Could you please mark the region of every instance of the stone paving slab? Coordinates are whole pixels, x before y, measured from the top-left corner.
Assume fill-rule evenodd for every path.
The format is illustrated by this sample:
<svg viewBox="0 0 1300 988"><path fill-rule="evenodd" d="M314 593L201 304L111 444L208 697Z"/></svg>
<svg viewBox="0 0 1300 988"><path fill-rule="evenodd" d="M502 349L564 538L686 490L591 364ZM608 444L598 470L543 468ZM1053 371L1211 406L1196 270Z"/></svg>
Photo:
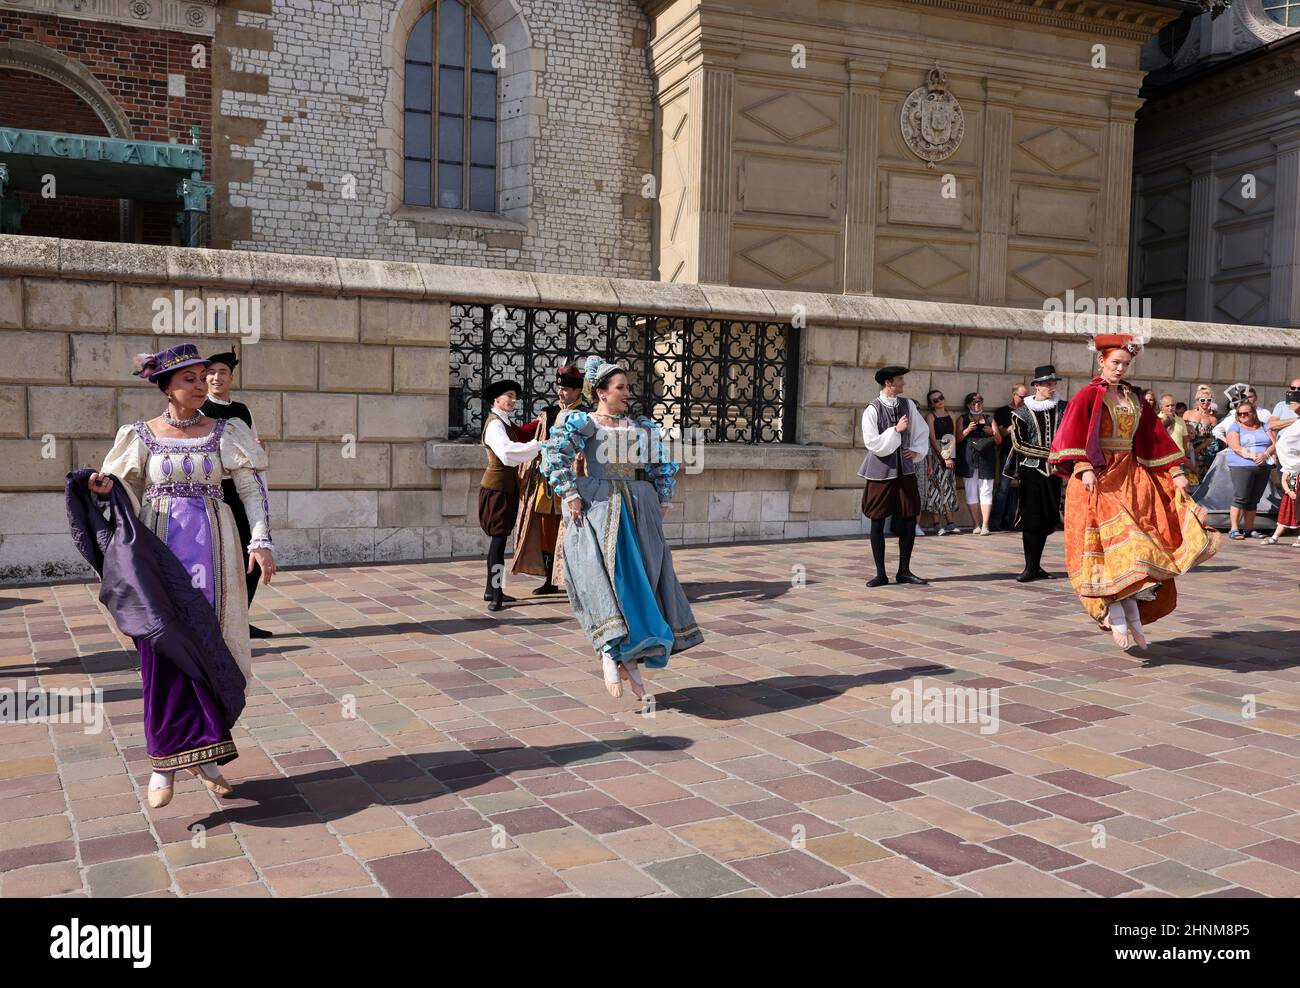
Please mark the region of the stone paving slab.
<svg viewBox="0 0 1300 988"><path fill-rule="evenodd" d="M241 756L225 768L236 798L217 800L193 778L180 778L171 806L149 810L137 657L84 583L0 590L0 688L102 688L107 729L92 736L80 724L0 723L0 896L1038 896L1300 895L1300 656L1295 587L1273 574L1293 561L1286 548L1227 542L1215 561L1179 582L1180 610L1150 629L1151 649L1124 655L1092 627L1063 579L1019 586L1019 536L921 538L914 565L931 587L865 589L870 549L862 539L686 547L673 556L707 641L647 676L656 698L652 717L630 697L613 700L564 598L529 598L526 584L511 587L521 602L494 616L484 609L477 561L287 571L259 592L252 619L277 635L255 643L255 680L235 736ZM961 717L956 695L929 690L996 690L997 728ZM1046 554L1049 569L1063 569L1059 536Z"/></svg>

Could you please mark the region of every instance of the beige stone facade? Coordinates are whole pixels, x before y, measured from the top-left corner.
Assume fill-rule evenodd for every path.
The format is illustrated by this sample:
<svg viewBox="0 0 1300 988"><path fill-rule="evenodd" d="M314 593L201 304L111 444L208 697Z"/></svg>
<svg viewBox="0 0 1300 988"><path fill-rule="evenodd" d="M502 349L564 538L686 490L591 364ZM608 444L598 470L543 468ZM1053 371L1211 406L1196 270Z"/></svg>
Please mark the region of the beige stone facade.
<svg viewBox="0 0 1300 988"><path fill-rule="evenodd" d="M1150 96L1140 115L1134 163L1132 293L1151 298L1153 314L1166 318L1281 326L1300 325L1300 108L1295 92L1300 75L1300 26L1285 27L1269 18L1260 0L1239 0L1215 22L1202 15L1174 39L1149 44L1146 50Z"/></svg>
<svg viewBox="0 0 1300 988"><path fill-rule="evenodd" d="M1097 3L970 0L837 0L804 7L777 0L643 0L650 17L659 129L658 275L662 280L1034 307L1067 291L1090 297L1126 297L1130 172L1141 44L1179 13L1179 5L1162 2ZM942 119L925 108L935 99L947 107Z"/></svg>
<svg viewBox="0 0 1300 988"><path fill-rule="evenodd" d="M446 443L449 307L462 302L553 305L682 316L762 320L804 312L797 444L706 446L702 473L683 475L667 531L677 544L851 535L866 529L859 514L862 408L878 391L871 375L884 361L910 364L909 392L917 397L934 384L956 397L976 387L994 400L1039 363L1054 362L1072 390L1090 376L1091 357L1081 337L1047 332L1042 311L828 294L658 283L407 263L0 237L0 502L0 580L10 582L87 574L71 545L61 495L65 473L78 466L98 466L118 425L159 414L158 391L128 375L131 354L188 339L212 351L230 346L230 336L159 336L150 329L157 298L253 296L260 300L260 339L245 342L237 395L250 406L269 447L272 527L280 563L293 566L477 555L484 547L473 504L483 453L477 443ZM1201 380L1222 387L1243 377L1256 383L1266 401L1300 370L1300 330L1154 321L1152 345L1137 363L1136 380L1186 399Z"/></svg>

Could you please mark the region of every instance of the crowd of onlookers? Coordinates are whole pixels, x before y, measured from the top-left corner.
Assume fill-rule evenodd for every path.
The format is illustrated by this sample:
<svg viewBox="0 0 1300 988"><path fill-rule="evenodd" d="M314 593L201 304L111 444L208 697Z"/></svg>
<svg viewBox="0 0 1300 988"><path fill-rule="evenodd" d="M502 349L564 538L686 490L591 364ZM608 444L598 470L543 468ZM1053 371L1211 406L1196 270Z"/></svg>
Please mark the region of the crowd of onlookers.
<svg viewBox="0 0 1300 988"><path fill-rule="evenodd" d="M1268 412L1261 412L1256 388L1241 382L1225 391L1228 407L1221 419L1213 391L1205 384L1197 387L1191 408L1168 392L1158 397L1149 387L1141 392L1180 449L1189 456L1185 469L1192 486L1199 484L1222 449L1229 450L1226 462L1233 487L1229 539L1256 539L1274 545L1287 530L1297 528L1296 501L1297 469L1288 467L1300 453L1300 378L1295 378L1283 398ZM1011 417L1031 393L1028 384L1018 383L1010 391L1009 402L988 413L983 395L977 391L964 395L962 411L953 412L942 389L933 389L925 396L925 417L930 429L931 453L919 475L922 511L917 534L947 535L967 530L979 535L1017 527L1017 492L1014 480L1001 469L1011 451ZM1276 532L1268 538L1255 530L1257 506L1270 484L1276 482L1281 504ZM961 526L961 496L969 514L969 527Z"/></svg>

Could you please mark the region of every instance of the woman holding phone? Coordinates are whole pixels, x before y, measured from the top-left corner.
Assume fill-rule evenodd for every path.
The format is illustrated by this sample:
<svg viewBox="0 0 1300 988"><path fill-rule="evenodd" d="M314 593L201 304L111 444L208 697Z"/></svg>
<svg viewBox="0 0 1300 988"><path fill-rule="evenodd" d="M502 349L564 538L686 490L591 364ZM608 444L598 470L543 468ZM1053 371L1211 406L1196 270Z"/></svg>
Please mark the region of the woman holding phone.
<svg viewBox="0 0 1300 988"><path fill-rule="evenodd" d="M974 527L972 534L987 536L991 534L990 525L997 465L997 447L1001 442L1001 435L994 425L992 415L984 412L984 398L977 392L971 392L965 398L967 410L957 420L957 472L964 482L966 499Z"/></svg>

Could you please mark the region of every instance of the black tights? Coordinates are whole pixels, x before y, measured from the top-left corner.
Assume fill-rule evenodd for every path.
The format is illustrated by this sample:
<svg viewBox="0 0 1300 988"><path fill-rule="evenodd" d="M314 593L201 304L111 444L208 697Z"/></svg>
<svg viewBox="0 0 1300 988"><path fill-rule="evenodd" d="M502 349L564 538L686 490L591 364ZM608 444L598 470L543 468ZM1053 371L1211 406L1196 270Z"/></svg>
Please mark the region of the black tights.
<svg viewBox="0 0 1300 988"><path fill-rule="evenodd" d="M894 516L891 521L892 528L899 540L899 574L910 574L910 560L915 540L916 524L916 516ZM873 559L875 564L877 577L885 577L885 519L872 519L870 536Z"/></svg>
<svg viewBox="0 0 1300 988"><path fill-rule="evenodd" d="M490 541L487 559L487 581L486 590L490 593L503 592L504 580L504 564L507 536L493 536Z"/></svg>
<svg viewBox="0 0 1300 988"><path fill-rule="evenodd" d="M1022 543L1027 570L1032 572L1041 569L1041 561L1046 543L1051 533L1050 531L1031 531L1027 529L1022 529Z"/></svg>

